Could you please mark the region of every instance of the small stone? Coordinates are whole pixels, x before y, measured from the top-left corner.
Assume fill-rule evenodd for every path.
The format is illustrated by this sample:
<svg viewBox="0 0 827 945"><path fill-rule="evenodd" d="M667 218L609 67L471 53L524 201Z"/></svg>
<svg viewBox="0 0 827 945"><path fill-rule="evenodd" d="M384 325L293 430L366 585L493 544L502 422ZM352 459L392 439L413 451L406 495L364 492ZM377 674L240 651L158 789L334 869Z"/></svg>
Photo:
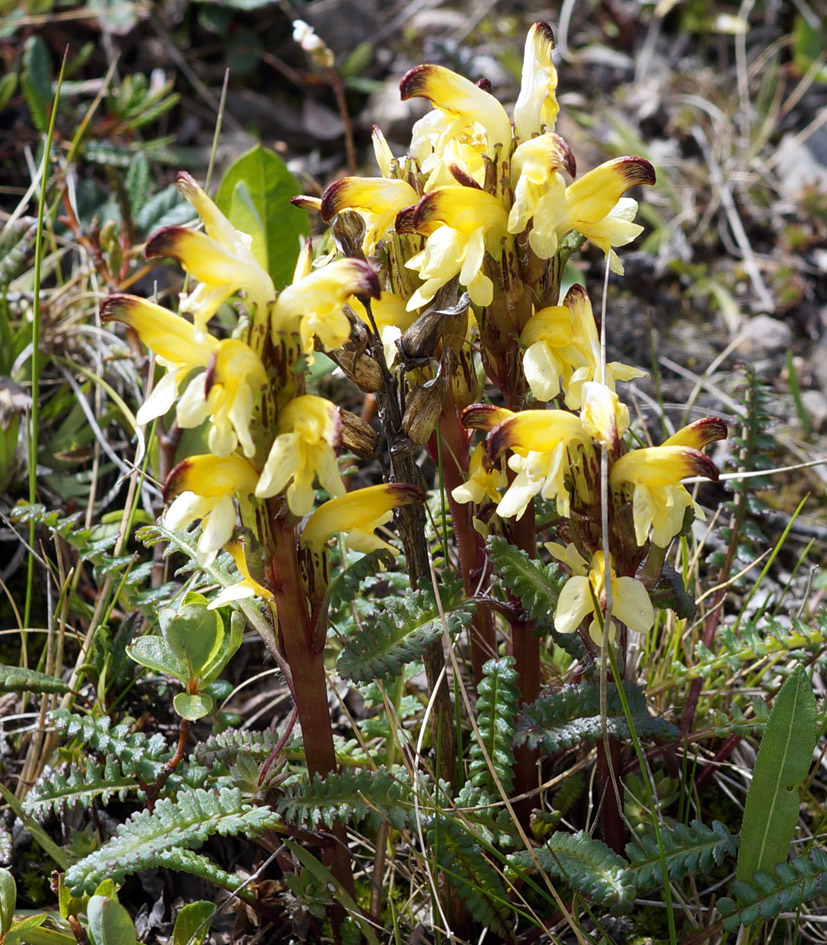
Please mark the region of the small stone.
<svg viewBox="0 0 827 945"><path fill-rule="evenodd" d="M739 355L751 358L768 357L786 351L792 340L792 332L789 326L784 322L767 315L757 315L746 322L741 332L738 344L736 349Z"/></svg>
<svg viewBox="0 0 827 945"><path fill-rule="evenodd" d="M827 395L818 390L807 390L801 393L802 404L809 417L814 431L820 433L827 431Z"/></svg>

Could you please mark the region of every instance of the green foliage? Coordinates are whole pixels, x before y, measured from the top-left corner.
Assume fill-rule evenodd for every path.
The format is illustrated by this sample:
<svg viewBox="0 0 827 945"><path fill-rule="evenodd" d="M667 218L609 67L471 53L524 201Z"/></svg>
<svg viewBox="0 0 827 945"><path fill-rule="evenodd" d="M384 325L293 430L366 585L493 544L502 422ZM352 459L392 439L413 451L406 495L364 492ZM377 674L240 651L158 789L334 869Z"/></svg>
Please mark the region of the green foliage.
<svg viewBox="0 0 827 945"><path fill-rule="evenodd" d="M380 549L361 556L351 564L332 578L328 587L327 594L330 609L336 610L344 604L355 600L358 596L366 579L377 574L394 563L392 555L385 549Z"/></svg>
<svg viewBox="0 0 827 945"><path fill-rule="evenodd" d="M265 762L278 745L281 737L277 731L269 730L257 731L229 728L224 731L210 736L196 746L195 758L212 769L219 762L225 765L233 762L240 752L244 752L260 764Z"/></svg>
<svg viewBox="0 0 827 945"><path fill-rule="evenodd" d="M277 801L276 808L285 822L307 829L316 829L323 825L329 828L338 820L355 824L363 822L371 829L376 829L386 822L400 830L408 825L413 804L410 784L404 768L396 767L389 769L380 766L376 771L346 769L323 779L317 775L311 781L305 780L290 788L290 793Z"/></svg>
<svg viewBox="0 0 827 945"><path fill-rule="evenodd" d="M21 274L30 264L36 230L36 221L30 217L20 217L14 221L6 224L0 232L0 290L6 290L11 282Z"/></svg>
<svg viewBox="0 0 827 945"><path fill-rule="evenodd" d="M71 767L66 775L56 771L44 776L27 795L23 802L24 810L41 819L48 813L60 814L64 811L79 808L88 809L95 800L105 805L114 795L122 800L138 787L134 774L124 774L118 759L108 755L103 766L90 757L83 766Z"/></svg>
<svg viewBox="0 0 827 945"><path fill-rule="evenodd" d="M94 895L90 898L87 909L90 936L94 945L138 945L133 923L126 909L115 899L101 895Z"/></svg>
<svg viewBox="0 0 827 945"><path fill-rule="evenodd" d="M216 907L214 903L204 900L198 900L189 903L179 910L173 929L172 945L202 945L211 928L212 920L216 913Z"/></svg>
<svg viewBox="0 0 827 945"><path fill-rule="evenodd" d="M724 917L724 928L733 933L741 925L751 925L759 921L770 921L783 912L794 912L811 900L827 896L827 855L820 848L815 848L806 856L795 857L790 863L778 863L772 873L758 871L753 875L751 883L737 881L733 887L736 899L725 897L718 900L717 907Z"/></svg>
<svg viewBox="0 0 827 945"><path fill-rule="evenodd" d="M568 576L555 560L546 565L536 559L531 559L526 552L512 545L501 537L495 536L490 539L489 549L494 570L502 579L503 584L512 595L520 600L530 619L542 623L548 622L550 614L555 612L560 591Z"/></svg>
<svg viewBox="0 0 827 945"><path fill-rule="evenodd" d="M125 876L138 870L167 865L164 854L181 852L175 848L189 847L201 843L214 834L225 836L240 834L250 835L278 825L280 817L268 808L255 807L244 801L239 790L215 792L193 790L181 792L177 800L166 798L158 801L153 811L140 811L120 827L118 835L86 858L70 867L66 875L66 883L75 894L92 891L102 878L111 877L121 883Z"/></svg>
<svg viewBox="0 0 827 945"><path fill-rule="evenodd" d="M665 858L670 878L679 882L688 875L709 874L727 858L735 855L738 845L738 838L732 835L723 823L715 820L710 828L695 819L691 824L662 825L660 833ZM627 844L626 853L631 863L630 873L638 889L638 893L659 887L663 881L662 862L657 840L654 834L646 834L637 841Z"/></svg>
<svg viewBox="0 0 827 945"><path fill-rule="evenodd" d="M509 897L504 881L480 848L476 840L459 822L442 815L437 815L432 819L427 832L427 848L434 857L439 868L444 871L451 886L477 922L501 936L508 934Z"/></svg>
<svg viewBox="0 0 827 945"><path fill-rule="evenodd" d="M70 691L68 685L58 678L26 668L0 665L0 692L14 692L53 693L62 694Z"/></svg>
<svg viewBox="0 0 827 945"><path fill-rule="evenodd" d="M745 804L736 876L740 882L750 882L755 871L769 872L775 865L786 860L798 819L801 789L809 771L817 737L815 696L804 668L799 665L784 684L775 699L761 743Z"/></svg>
<svg viewBox="0 0 827 945"><path fill-rule="evenodd" d="M219 611L209 609L206 598L202 595L191 592L186 595L178 608L164 608L159 615L161 635L146 635L126 649L129 656L141 665L173 677L182 683L186 691L175 696L174 708L183 718L194 721L212 712L214 701L212 695L205 691L217 678L239 647L243 636L243 622L238 614L233 612L229 634Z"/></svg>
<svg viewBox="0 0 827 945"><path fill-rule="evenodd" d="M412 593L406 599L394 598L389 600L382 609L375 612L371 622L364 625L358 636L348 640L339 658L338 669L342 676L357 682L397 676L406 662L420 659L430 645L441 637L444 629L453 636L467 627L470 622L473 605L462 601L461 583L447 578L440 587L440 601L436 599L433 590L429 588Z"/></svg>
<svg viewBox="0 0 827 945"><path fill-rule="evenodd" d="M594 839L584 832L572 834L557 832L551 836L545 846L532 851L522 850L507 856L509 868L515 872L534 869L534 856L544 871L566 882L575 891L604 906L622 909L631 905L636 893L634 879L625 860L616 854L601 841Z"/></svg>
<svg viewBox="0 0 827 945"><path fill-rule="evenodd" d="M539 746L547 753L553 753L586 742L599 740L603 735L603 723L600 714L600 693L598 680L585 680L581 683L568 685L538 699L535 703L523 706L518 717L515 738L515 744L527 744L533 748ZM625 681L624 687L629 703L635 728L639 736L673 740L680 737L677 727L664 720L652 717L647 710L645 697L641 687ZM607 687L607 715L604 726L610 735L625 738L629 737L630 731L615 685L610 683Z"/></svg>
<svg viewBox="0 0 827 945"><path fill-rule="evenodd" d="M497 788L488 765L490 761L506 793L511 793L513 785L513 754L512 743L519 696L514 657L504 657L488 661L483 667L484 678L481 680L476 708L480 739L474 738L471 743L469 772L473 784L496 794Z"/></svg>
<svg viewBox="0 0 827 945"><path fill-rule="evenodd" d="M123 772L148 783L157 780L164 768L164 762L171 753L164 737L157 733L148 738L144 733L131 731L135 720L127 719L113 727L110 717L97 718L79 715L63 709L52 711L50 718L57 732L67 739L79 739L82 744L111 757L117 758Z"/></svg>
<svg viewBox="0 0 827 945"><path fill-rule="evenodd" d="M215 202L236 228L252 237L252 249L260 265L269 272L278 290L291 282L302 239L309 231L307 212L291 205L288 199L300 192L297 182L280 157L272 151L257 144L233 163L224 173L215 196Z"/></svg>
<svg viewBox="0 0 827 945"><path fill-rule="evenodd" d="M44 40L37 34L27 37L24 48L21 78L21 87L28 106L31 118L38 131L45 134L48 130L50 113L54 96L52 89L51 72L48 51Z"/></svg>

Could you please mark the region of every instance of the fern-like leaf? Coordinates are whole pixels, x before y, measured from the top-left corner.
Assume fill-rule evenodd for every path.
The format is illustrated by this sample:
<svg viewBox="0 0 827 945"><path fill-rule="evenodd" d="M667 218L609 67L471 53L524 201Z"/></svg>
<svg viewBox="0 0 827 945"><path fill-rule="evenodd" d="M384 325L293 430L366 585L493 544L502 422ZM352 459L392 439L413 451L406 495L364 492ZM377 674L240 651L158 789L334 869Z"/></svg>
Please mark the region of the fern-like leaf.
<svg viewBox="0 0 827 945"><path fill-rule="evenodd" d="M494 794L467 781L463 786L454 801L463 821L470 824L483 841L490 846L501 849L512 848L517 840L517 832L511 814L502 804L499 794Z"/></svg>
<svg viewBox="0 0 827 945"><path fill-rule="evenodd" d="M0 665L0 692L30 692L63 694L71 691L68 685L60 679L44 673L25 668Z"/></svg>
<svg viewBox="0 0 827 945"><path fill-rule="evenodd" d="M568 883L570 887L601 906L622 909L628 907L634 899L636 890L634 879L626 861L611 850L607 845L583 832L572 834L557 832L551 836L545 846L532 851L544 871ZM508 856L509 865L515 871L532 869L534 865L532 854L525 849Z"/></svg>
<svg viewBox="0 0 827 945"><path fill-rule="evenodd" d="M472 782L477 786L495 792L496 786L486 758L486 754L506 792L510 794L513 786L513 752L512 745L515 720L519 698L519 691L516 684L517 674L513 668L515 660L512 656L489 660L483 667L484 677L480 683L477 704L477 722L480 732L480 742L475 738L470 747L470 762L469 771Z"/></svg>
<svg viewBox="0 0 827 945"><path fill-rule="evenodd" d="M535 559L530 558L528 554L501 537L495 536L490 540L489 549L494 571L499 574L511 594L518 598L531 619L535 621L548 621L548 616L556 610L559 593L568 576L556 561L546 565Z"/></svg>
<svg viewBox="0 0 827 945"><path fill-rule="evenodd" d="M367 578L377 574L394 563L394 559L390 552L385 549L379 549L364 555L351 564L338 574L330 583L327 593L330 609L335 610L343 604L354 600L358 595L362 585Z"/></svg>
<svg viewBox="0 0 827 945"><path fill-rule="evenodd" d="M104 754L117 758L124 775L136 777L146 782L154 781L161 775L165 762L172 753L161 735L157 733L150 738L140 732L130 732L131 719L112 727L109 717L96 718L75 714L67 710L59 709L53 711L50 716L56 730L67 739L77 738L86 745Z"/></svg>
<svg viewBox="0 0 827 945"><path fill-rule="evenodd" d="M438 866L444 871L449 883L477 922L500 935L508 935L507 918L510 911L509 897L503 880L493 867L473 836L454 820L438 816L433 819L427 833L428 850L435 855Z"/></svg>
<svg viewBox="0 0 827 945"><path fill-rule="evenodd" d="M668 872L671 879L681 881L688 875L697 873L708 874L728 857L735 857L738 845L738 838L732 835L723 823L715 820L711 828L696 820L689 825L683 824L661 828L661 838ZM639 891L654 889L662 883L662 865L656 837L652 834L647 834L626 846L626 853L632 865L632 873Z"/></svg>
<svg viewBox="0 0 827 945"><path fill-rule="evenodd" d="M165 864L164 853L175 847L188 847L202 842L214 834L225 836L241 834L250 835L275 826L280 822L279 815L271 809L253 806L243 800L240 791L233 789L216 793L200 790L181 792L177 800L161 799L152 812L140 811L122 825L117 835L92 854L70 867L66 874L66 883L75 894L91 893L104 878L113 878L118 884L129 874L142 869L151 869Z"/></svg>
<svg viewBox="0 0 827 945"><path fill-rule="evenodd" d="M445 625L452 636L465 629L470 622L472 605L461 602L460 582L446 577L441 587L441 598L438 602L431 588L414 592L407 597L390 599L383 609L375 614L371 623L364 625L358 636L348 640L339 657L338 670L343 677L359 682L397 676L405 663L421 658L429 645L439 639Z"/></svg>
<svg viewBox="0 0 827 945"><path fill-rule="evenodd" d="M96 800L105 805L114 795L123 800L130 790L135 790L137 786L134 776L125 775L117 761L110 756L102 767L93 760L89 760L82 772L79 768L71 768L67 774L56 772L42 778L24 799L23 806L28 813L41 818L49 813L62 814L66 809L87 808Z"/></svg>
<svg viewBox="0 0 827 945"><path fill-rule="evenodd" d="M321 825L331 828L336 819L355 825L365 821L372 830L386 822L400 831L408 825L412 808L411 787L403 768L397 767L389 770L381 766L377 771L344 769L341 773L328 775L324 780L317 773L311 781L302 781L289 796L280 798L275 807L284 821L305 828L314 829Z"/></svg>
<svg viewBox="0 0 827 945"><path fill-rule="evenodd" d="M541 746L545 752L550 753L568 749L582 742L594 741L602 737L603 726L600 714L600 694L598 680L587 680L577 684L569 685L539 698L536 702L523 707L517 721L515 744L528 744L532 749ZM666 739L676 739L680 737L678 729L667 721L650 716L646 709L645 695L640 687L628 682L623 683L636 732L639 736ZM615 684L608 684L606 729L610 735L626 739L631 735Z"/></svg>
<svg viewBox="0 0 827 945"><path fill-rule="evenodd" d="M757 870L751 884L735 881L733 889L737 900L728 897L718 900L717 906L724 918L724 928L730 932L736 931L741 924L748 926L761 920L770 921L783 912L793 912L812 900L827 895L827 853L815 847L807 856L796 857L791 863L780 863L774 869L774 875Z"/></svg>
<svg viewBox="0 0 827 945"><path fill-rule="evenodd" d="M280 732L271 730L255 731L228 729L223 732L209 737L197 746L195 752L196 761L212 767L217 759L224 764L231 764L240 752L248 753L258 764L264 763L276 748L282 737Z"/></svg>

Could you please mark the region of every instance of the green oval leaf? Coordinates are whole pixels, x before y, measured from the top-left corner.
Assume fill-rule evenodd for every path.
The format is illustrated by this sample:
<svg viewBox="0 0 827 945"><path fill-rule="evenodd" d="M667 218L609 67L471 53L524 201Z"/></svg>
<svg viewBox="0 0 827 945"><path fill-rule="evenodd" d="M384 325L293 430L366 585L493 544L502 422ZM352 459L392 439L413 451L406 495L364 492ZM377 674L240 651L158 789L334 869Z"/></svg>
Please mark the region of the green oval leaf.
<svg viewBox="0 0 827 945"><path fill-rule="evenodd" d="M309 231L307 212L291 205L288 199L301 191L296 180L283 161L275 152L257 145L231 165L221 179L215 197L215 202L236 228L252 237L252 247L257 260L270 274L278 291L291 282L300 247L300 241Z"/></svg>
<svg viewBox="0 0 827 945"><path fill-rule="evenodd" d="M220 657L226 635L223 621L217 610L208 610L206 604L198 601L185 604L162 624L164 639L178 658L189 667L191 678L201 681Z"/></svg>
<svg viewBox="0 0 827 945"><path fill-rule="evenodd" d="M0 869L0 936L4 935L11 926L13 919L14 909L16 901L16 886L15 881L11 873L5 869Z"/></svg>
<svg viewBox="0 0 827 945"><path fill-rule="evenodd" d="M205 693L196 694L182 693L177 693L173 700L173 704L175 711L185 719L191 721L195 721L207 715L212 711L214 704L213 698L209 695Z"/></svg>
<svg viewBox="0 0 827 945"><path fill-rule="evenodd" d="M200 900L188 904L181 909L176 918L173 930L172 945L202 945L210 929L213 917L216 911L216 907L214 903L204 900Z"/></svg>
<svg viewBox="0 0 827 945"><path fill-rule="evenodd" d="M87 913L90 933L95 945L138 945L133 923L126 909L115 900L104 896L94 895L90 899L87 909Z"/></svg>
<svg viewBox="0 0 827 945"><path fill-rule="evenodd" d="M150 669L176 678L186 685L189 680L189 671L187 665L179 659L165 640L156 635L147 635L139 639L133 644L126 648L127 655L136 662Z"/></svg>
<svg viewBox="0 0 827 945"><path fill-rule="evenodd" d="M773 868L786 860L798 818L801 787L808 774L817 738L816 701L804 667L798 666L781 688L772 707L756 760L752 781L747 795L742 825L736 877L739 881L750 883L756 870L772 873Z"/></svg>

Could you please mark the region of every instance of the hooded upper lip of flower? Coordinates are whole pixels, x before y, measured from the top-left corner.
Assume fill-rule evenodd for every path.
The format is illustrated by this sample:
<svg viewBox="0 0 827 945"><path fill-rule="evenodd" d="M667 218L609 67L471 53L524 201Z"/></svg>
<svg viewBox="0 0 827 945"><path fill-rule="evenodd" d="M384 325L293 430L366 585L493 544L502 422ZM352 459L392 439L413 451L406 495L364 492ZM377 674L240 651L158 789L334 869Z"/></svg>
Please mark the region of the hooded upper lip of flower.
<svg viewBox="0 0 827 945"><path fill-rule="evenodd" d="M503 107L495 97L469 80L442 66L431 64L422 64L410 70L401 80L400 89L402 101L415 97L425 97L450 119L443 133L443 139L451 139L472 125L480 126L484 131L487 144L485 151L489 157L494 157L496 146L501 145L508 154L512 139L511 123Z"/></svg>
<svg viewBox="0 0 827 945"><path fill-rule="evenodd" d="M505 234L507 215L503 206L495 196L476 188L457 185L436 189L422 197L413 212L411 224L415 231L428 234L424 249L406 262L406 267L418 271L424 283L409 299L407 306L410 311L429 302L440 288L456 276L467 289L472 301L480 305L489 305L493 297L493 282L483 273L484 254L498 255L500 241Z"/></svg>
<svg viewBox="0 0 827 945"><path fill-rule="evenodd" d="M164 502L176 496L165 513L165 524L172 529L182 528L198 518L204 521L197 545L200 564L211 564L220 548L231 539L236 523L235 497L244 504L254 491L259 478L257 469L247 460L235 455L219 458L209 453L186 458L171 471L164 488Z"/></svg>
<svg viewBox="0 0 827 945"><path fill-rule="evenodd" d="M601 623L595 612L595 599L604 613L606 605L606 572L603 550L594 553L588 575L573 575L566 583L561 591L555 616L555 627L559 633L570 633L575 631L589 614L595 614L589 628L590 637L599 645L602 641ZM654 623L654 609L644 586L633 577L617 577L610 558L609 571L613 597L612 615L632 630L643 633L647 632Z"/></svg>
<svg viewBox="0 0 827 945"><path fill-rule="evenodd" d="M341 444L341 421L338 409L333 403L314 395L301 395L292 399L279 415L279 432L274 441L255 491L257 497L264 498L276 495L287 486L287 501L291 512L297 516L304 516L312 508L315 496L312 483L317 476L322 487L335 496L344 496L345 488L339 473L336 454Z"/></svg>
<svg viewBox="0 0 827 945"><path fill-rule="evenodd" d="M179 226L164 227L151 237L145 248L146 258L170 256L177 259L191 275L200 281L200 285L182 299L181 308L193 315L197 337L204 334L207 323L222 303L235 293L243 290L250 302L262 313L275 296L275 289L271 278L258 262L253 252L251 237L235 228L187 172L178 174L178 188L195 208L204 223L206 233Z"/></svg>
<svg viewBox="0 0 827 945"><path fill-rule="evenodd" d="M692 501L681 480L695 474L717 482L719 477L717 468L711 459L699 450L714 440L725 438L727 432L726 423L716 418L707 418L682 429L661 446L638 449L624 455L613 463L610 472L610 487L615 491L627 482L633 485L633 514L637 544L643 547L651 528L653 544L665 548L682 526L685 510Z"/></svg>
<svg viewBox="0 0 827 945"><path fill-rule="evenodd" d="M501 497L499 491L507 486L507 476L504 469L499 466L495 466L490 469L485 469L484 456L484 447L482 442L475 447L470 458L468 475L466 481L453 489L452 494L453 501L463 504L472 502L480 506L486 499L497 504Z"/></svg>
<svg viewBox="0 0 827 945"><path fill-rule="evenodd" d="M348 547L353 550L364 553L379 549L386 549L396 554L396 549L373 533L375 529L391 520L394 509L401 506L425 502L425 493L419 488L410 484L391 483L367 487L330 500L321 505L308 519L302 533L302 541L311 545L317 550L321 549L331 536L338 532L346 532Z"/></svg>
<svg viewBox="0 0 827 945"><path fill-rule="evenodd" d="M559 108L556 96L557 74L552 59L552 52L555 47L553 31L548 23L541 21L532 25L526 38L519 96L514 108L514 123L516 134L521 141L528 141L533 134L544 131L553 131Z"/></svg>
<svg viewBox="0 0 827 945"><path fill-rule="evenodd" d="M406 181L375 178L345 177L329 185L322 198L321 209L322 218L327 224L337 212L349 208L355 210L365 217L367 226L362 248L365 255L371 255L378 241L390 231L400 210L416 203L420 196Z"/></svg>
<svg viewBox="0 0 827 945"><path fill-rule="evenodd" d="M312 271L285 288L279 295L272 313L273 340L277 341L280 332L289 333L298 330L305 354L312 352L316 336L330 351L340 347L350 338L350 322L344 311L344 306L352 295L368 296L375 299L381 295L378 277L373 268L366 262L354 259L338 259L321 268Z"/></svg>

